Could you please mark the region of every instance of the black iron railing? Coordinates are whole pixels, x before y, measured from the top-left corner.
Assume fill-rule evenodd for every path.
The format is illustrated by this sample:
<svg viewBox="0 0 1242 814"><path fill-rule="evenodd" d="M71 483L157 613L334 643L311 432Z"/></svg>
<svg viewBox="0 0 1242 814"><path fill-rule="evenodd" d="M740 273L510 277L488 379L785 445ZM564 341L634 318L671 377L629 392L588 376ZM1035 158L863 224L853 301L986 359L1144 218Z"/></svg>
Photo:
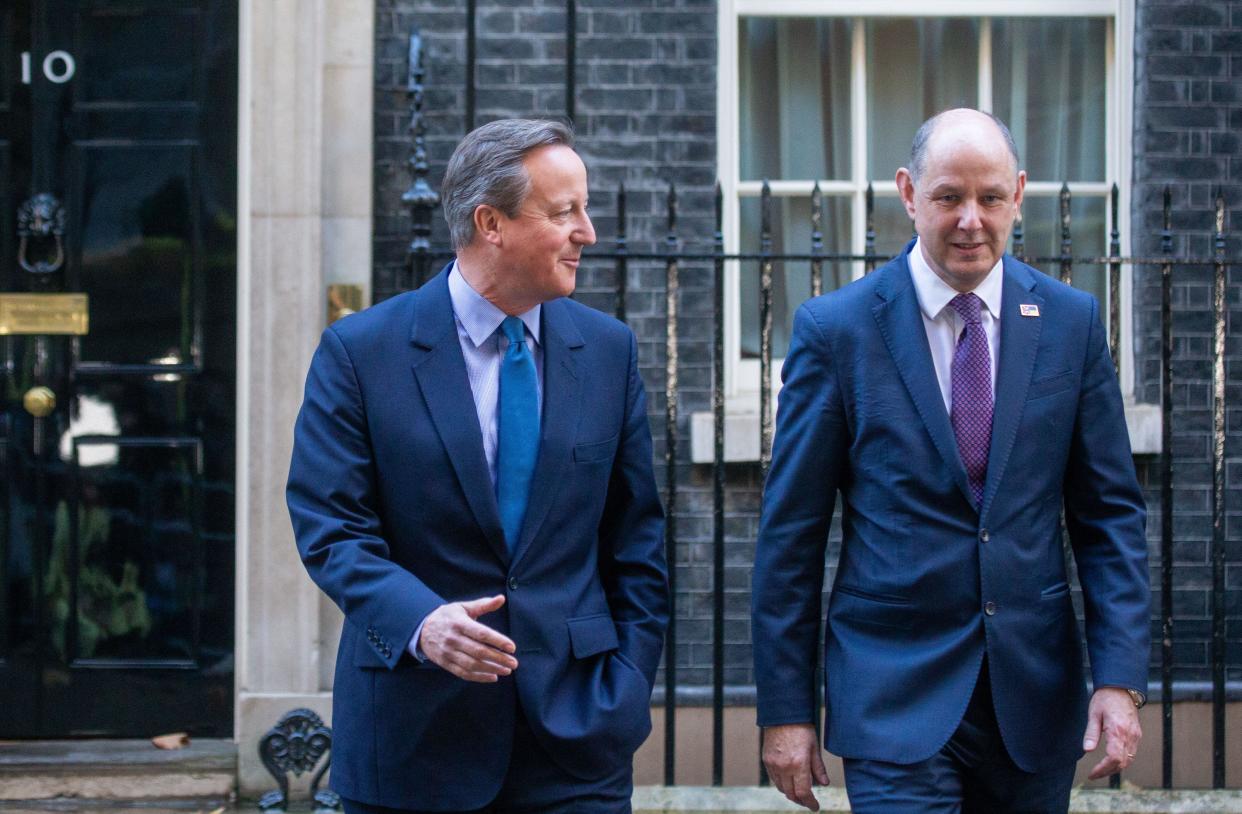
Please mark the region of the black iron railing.
<svg viewBox="0 0 1242 814"><path fill-rule="evenodd" d="M817 183L810 194L810 239L807 253L773 251L772 194L765 182L760 197L760 229L757 252L725 252L723 197L718 183L714 199L714 229L696 242L678 234L678 197L672 184L666 194L666 231L660 251L634 252L629 241L626 187L616 190L616 233L610 248L596 248L584 256L613 264L615 276L613 311L623 321L628 318L630 264L636 262L663 264L665 313L665 498L668 517L666 547L674 603L680 483L677 477L679 454L679 339L679 270L684 263L709 263L713 271L713 301L711 410L714 418L712 477L712 620L711 629L712 783L723 783L724 748L725 470L725 333L726 267L728 263L750 264L758 269L760 378L759 469L766 476L772 441L771 392L774 264L808 264L811 296L822 293L824 263L858 263L868 273L889 256L876 248L874 190L866 188L864 253L825 252L823 196ZM1107 267L1109 346L1116 364L1121 356L1122 269L1159 268L1161 284L1160 329L1161 452L1159 458L1159 548L1160 689L1162 728L1162 786L1172 788L1174 763L1173 666L1177 626L1173 606L1174 590L1173 405L1173 270L1212 269L1211 462L1210 619L1209 682L1212 711L1212 785L1219 789L1225 785L1226 622L1226 527L1225 523L1227 274L1242 258L1228 255L1224 194L1217 194L1211 256L1174 256L1171 193L1165 188L1159 255L1121 256L1117 186L1111 189L1108 253L1104 256L1074 256L1069 185L1063 185L1059 194L1060 252L1050 256L1027 256L1023 223L1015 224L1012 254L1039 268L1056 268L1061 281L1072 284L1075 266ZM413 182L402 201L410 208L413 230L404 289L420 286L453 252L431 245L431 217L439 198L426 180L429 173L421 117L423 65L418 34L411 36L409 91L413 108L411 169ZM668 632L663 685L665 783L674 784L678 678L676 652L678 632L674 607ZM474 1L467 3L467 123L474 121ZM568 4L567 48L574 49L574 3ZM573 119L573 71L567 73L567 115Z"/></svg>
<svg viewBox="0 0 1242 814"><path fill-rule="evenodd" d="M722 195L716 186L714 228L709 242L700 252L686 247L678 233L678 201L675 187L669 186L666 201L667 230L662 251L637 253L629 248L626 224L626 190L616 192L617 232L610 248L592 250L586 257L613 263L615 274L615 314L626 318L629 267L634 260L664 264L665 378L665 499L668 518L666 544L671 586L676 601L677 522L680 509L677 462L680 458L679 375L679 268L685 262L709 262L714 270L712 411L714 416L712 479L712 783L723 782L725 495L724 428L725 424L724 359L725 266L730 262L758 264L759 272L760 373L761 393L771 393L772 370L773 264L807 263L813 293L822 290L823 263L859 261L868 272L887 257L874 251L873 198L868 193L866 251L862 254L824 252L822 196L816 186L811 196L811 244L807 253L776 253L772 247L772 200L766 184L761 195L761 230L758 253L724 251ZM1226 255L1224 196L1217 195L1212 256L1173 256L1170 197L1166 191L1160 255L1149 257L1121 257L1117 224L1118 190L1112 189L1109 255L1074 257L1069 189L1064 186L1060 194L1061 254L1020 258L1038 267L1057 268L1061 279L1071 283L1075 266L1092 265L1108 268L1109 341L1115 361L1120 355L1121 279L1123 268L1158 267L1161 275L1161 390L1162 394L1160 476L1160 692L1163 725L1162 786L1173 787L1173 649L1176 627L1173 611L1173 520L1178 510L1173 501L1172 279L1174 267L1213 269L1211 555L1210 617L1211 639L1209 662L1212 710L1213 787L1224 787L1226 674L1225 505L1226 413L1226 285L1228 268L1242 259ZM665 783L674 783L678 673L675 657L678 638L675 608L668 632L663 686ZM410 258L409 287L421 285L450 253L416 240ZM760 397L759 468L766 475L772 440L771 399ZM1014 232L1014 252L1021 255L1025 247L1021 223Z"/></svg>

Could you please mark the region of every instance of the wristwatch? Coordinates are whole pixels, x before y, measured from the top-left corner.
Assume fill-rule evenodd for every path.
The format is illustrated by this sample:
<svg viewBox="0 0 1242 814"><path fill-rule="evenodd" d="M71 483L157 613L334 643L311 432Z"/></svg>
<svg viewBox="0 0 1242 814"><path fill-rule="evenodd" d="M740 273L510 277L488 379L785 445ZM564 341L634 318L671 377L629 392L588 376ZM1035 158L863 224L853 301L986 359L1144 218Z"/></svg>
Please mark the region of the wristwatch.
<svg viewBox="0 0 1242 814"><path fill-rule="evenodd" d="M1146 704L1147 700L1146 695L1138 690L1126 688L1126 692L1128 693L1136 708L1141 708Z"/></svg>

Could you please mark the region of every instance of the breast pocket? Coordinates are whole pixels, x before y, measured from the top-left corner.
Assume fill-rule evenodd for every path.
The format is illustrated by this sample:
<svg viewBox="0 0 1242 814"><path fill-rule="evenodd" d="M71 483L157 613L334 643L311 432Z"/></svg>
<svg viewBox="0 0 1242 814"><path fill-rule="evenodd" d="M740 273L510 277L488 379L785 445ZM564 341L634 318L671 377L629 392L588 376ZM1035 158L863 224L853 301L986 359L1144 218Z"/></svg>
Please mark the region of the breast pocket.
<svg viewBox="0 0 1242 814"><path fill-rule="evenodd" d="M1027 396L1028 401L1055 395L1068 389L1072 386L1075 379L1074 371L1066 370L1060 373L1032 381L1028 389Z"/></svg>

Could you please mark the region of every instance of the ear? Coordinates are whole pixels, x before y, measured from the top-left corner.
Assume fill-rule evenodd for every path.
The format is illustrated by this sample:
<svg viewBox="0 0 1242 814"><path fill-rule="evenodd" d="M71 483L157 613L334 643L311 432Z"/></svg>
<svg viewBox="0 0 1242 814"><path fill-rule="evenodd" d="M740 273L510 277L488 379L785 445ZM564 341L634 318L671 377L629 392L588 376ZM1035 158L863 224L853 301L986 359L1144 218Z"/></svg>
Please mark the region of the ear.
<svg viewBox="0 0 1242 814"><path fill-rule="evenodd" d="M487 243L496 246L500 246L503 239L503 231L502 224L505 219L502 212L490 205L482 204L474 210L473 217L476 239L481 239Z"/></svg>
<svg viewBox="0 0 1242 814"><path fill-rule="evenodd" d="M916 216L915 205L915 185L910 171L904 167L900 167L897 172L895 179L899 194L908 215L913 222Z"/></svg>
<svg viewBox="0 0 1242 814"><path fill-rule="evenodd" d="M1027 177L1025 171L1019 171L1017 178L1017 185L1014 200L1015 209L1019 211L1024 198L1024 190Z"/></svg>

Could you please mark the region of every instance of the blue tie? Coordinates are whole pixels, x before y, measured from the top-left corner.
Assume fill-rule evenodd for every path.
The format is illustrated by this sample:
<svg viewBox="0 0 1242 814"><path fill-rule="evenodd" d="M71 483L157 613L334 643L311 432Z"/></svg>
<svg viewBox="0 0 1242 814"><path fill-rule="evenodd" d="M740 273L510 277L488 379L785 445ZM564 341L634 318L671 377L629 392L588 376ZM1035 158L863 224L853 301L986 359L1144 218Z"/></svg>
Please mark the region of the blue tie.
<svg viewBox="0 0 1242 814"><path fill-rule="evenodd" d="M533 357L526 343L524 324L517 316L507 316L500 327L510 342L501 363L498 421L497 495L500 515L510 553L516 548L521 530L538 452L540 418L538 406L537 377Z"/></svg>

